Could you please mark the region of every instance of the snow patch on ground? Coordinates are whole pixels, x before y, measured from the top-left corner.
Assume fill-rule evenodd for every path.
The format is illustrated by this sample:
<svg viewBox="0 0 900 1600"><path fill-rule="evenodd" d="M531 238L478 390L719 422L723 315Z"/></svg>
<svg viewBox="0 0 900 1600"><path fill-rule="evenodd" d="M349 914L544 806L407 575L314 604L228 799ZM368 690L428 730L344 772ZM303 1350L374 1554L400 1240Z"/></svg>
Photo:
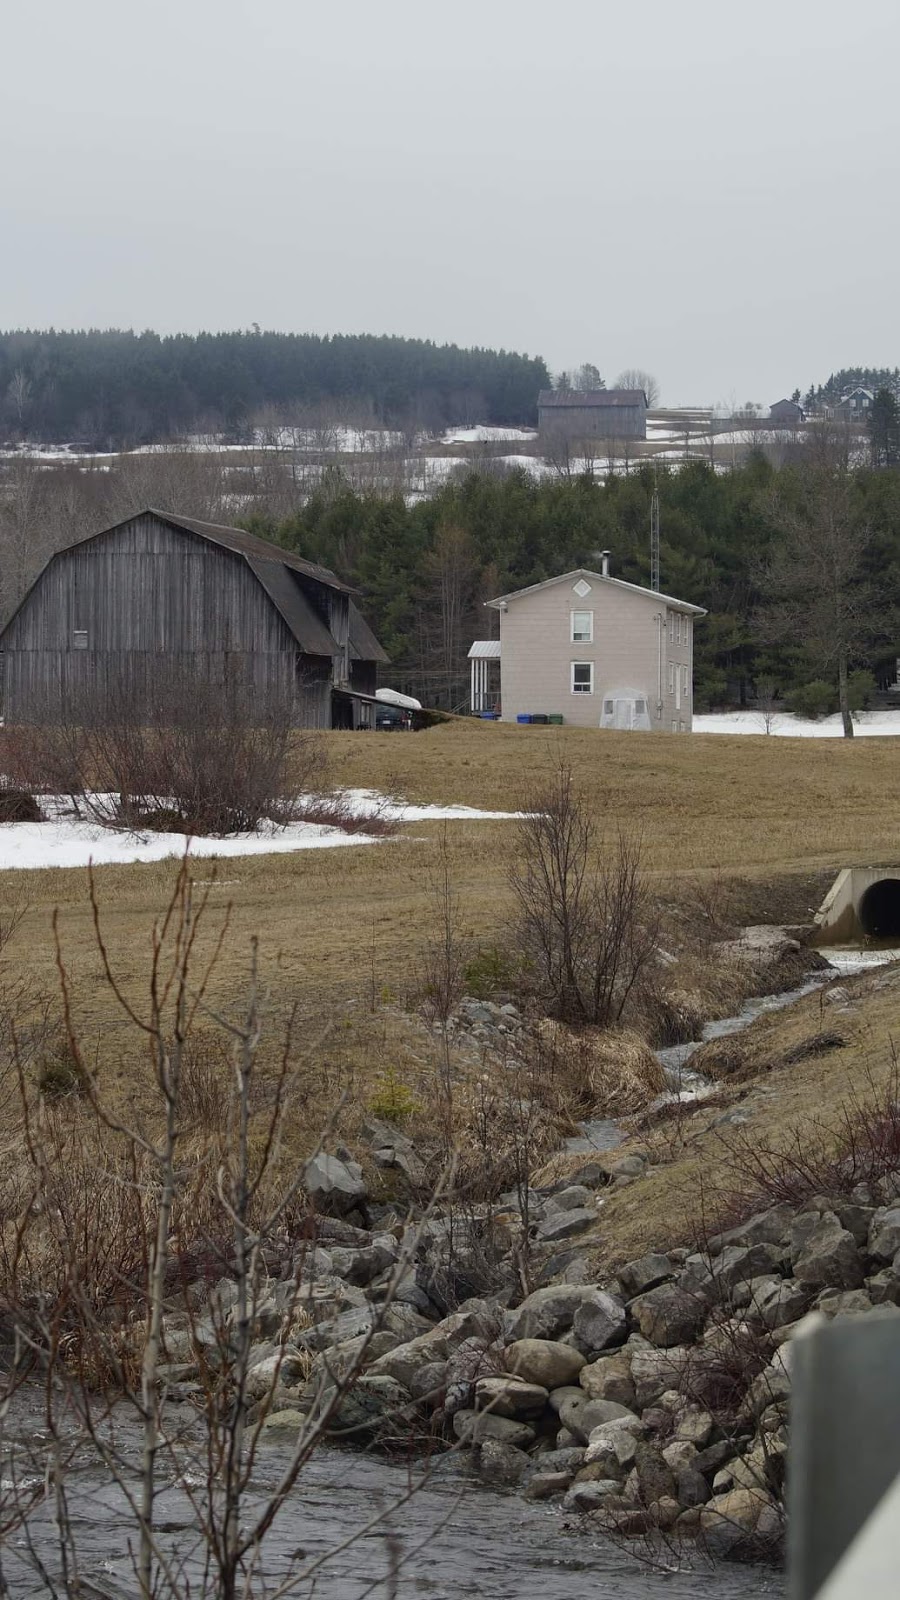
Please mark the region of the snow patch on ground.
<svg viewBox="0 0 900 1600"><path fill-rule="evenodd" d="M764 714L750 710L693 715L693 733L718 733L736 735L766 735ZM823 738L843 737L843 729L839 713L817 721L801 718L787 712L776 712L770 728L771 735L786 737ZM863 737L900 735L900 703L897 710L889 709L857 713L854 718L854 735Z"/></svg>
<svg viewBox="0 0 900 1600"><path fill-rule="evenodd" d="M479 443L533 440L536 436L536 430L498 427L482 425L466 428L453 427L446 431L442 442L449 444L460 443Z"/></svg>
<svg viewBox="0 0 900 1600"><path fill-rule="evenodd" d="M66 798L41 796L39 802L47 820L40 823L15 823L0 825L0 870L86 867L91 862L97 865L153 862L183 856L187 844L191 856L224 858L379 843L378 837L300 820L282 827L266 822L253 833L223 837L194 837L188 842L182 833L125 832L73 816L71 804ZM376 816L403 823L467 820L506 820L516 813L484 811L464 806L413 805L389 800L373 790L343 790L340 798L357 817Z"/></svg>

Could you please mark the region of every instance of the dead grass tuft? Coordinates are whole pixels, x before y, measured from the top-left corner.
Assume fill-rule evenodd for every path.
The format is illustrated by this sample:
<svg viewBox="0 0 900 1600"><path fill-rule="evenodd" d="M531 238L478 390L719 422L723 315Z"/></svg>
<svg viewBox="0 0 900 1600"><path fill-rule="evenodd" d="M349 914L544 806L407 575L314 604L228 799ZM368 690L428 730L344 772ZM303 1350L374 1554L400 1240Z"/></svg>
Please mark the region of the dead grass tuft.
<svg viewBox="0 0 900 1600"><path fill-rule="evenodd" d="M575 1030L548 1020L540 1026L540 1036L547 1058L548 1072L561 1084L567 1107L577 1116L626 1116L643 1108L667 1087L664 1071L647 1041L632 1029L607 1030L591 1029Z"/></svg>

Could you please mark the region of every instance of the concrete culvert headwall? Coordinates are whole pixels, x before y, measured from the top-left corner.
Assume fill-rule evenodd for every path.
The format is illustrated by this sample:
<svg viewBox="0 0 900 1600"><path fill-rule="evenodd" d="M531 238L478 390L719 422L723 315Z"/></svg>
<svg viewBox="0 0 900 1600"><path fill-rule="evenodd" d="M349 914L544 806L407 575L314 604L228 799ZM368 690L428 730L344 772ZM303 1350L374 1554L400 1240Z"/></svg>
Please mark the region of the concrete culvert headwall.
<svg viewBox="0 0 900 1600"><path fill-rule="evenodd" d="M818 932L816 942L820 944L854 943L864 938L896 939L900 945L900 866L845 868L839 874L816 916Z"/></svg>
<svg viewBox="0 0 900 1600"><path fill-rule="evenodd" d="M900 879L880 879L864 891L860 899L857 912L862 932L869 937L885 938L900 937Z"/></svg>

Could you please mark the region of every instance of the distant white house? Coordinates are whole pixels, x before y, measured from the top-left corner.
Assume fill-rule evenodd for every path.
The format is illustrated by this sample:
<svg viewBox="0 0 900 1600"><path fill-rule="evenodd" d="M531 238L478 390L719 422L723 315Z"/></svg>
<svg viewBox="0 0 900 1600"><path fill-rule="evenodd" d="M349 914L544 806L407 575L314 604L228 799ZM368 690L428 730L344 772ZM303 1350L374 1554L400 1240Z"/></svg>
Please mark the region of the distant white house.
<svg viewBox="0 0 900 1600"><path fill-rule="evenodd" d="M471 708L475 714L498 713L506 722L558 722L579 726L679 732L691 731L693 699L693 631L695 619L706 615L703 608L610 576L605 555L601 571L578 569L487 602L499 614L500 639L475 641L469 653L471 668Z"/></svg>

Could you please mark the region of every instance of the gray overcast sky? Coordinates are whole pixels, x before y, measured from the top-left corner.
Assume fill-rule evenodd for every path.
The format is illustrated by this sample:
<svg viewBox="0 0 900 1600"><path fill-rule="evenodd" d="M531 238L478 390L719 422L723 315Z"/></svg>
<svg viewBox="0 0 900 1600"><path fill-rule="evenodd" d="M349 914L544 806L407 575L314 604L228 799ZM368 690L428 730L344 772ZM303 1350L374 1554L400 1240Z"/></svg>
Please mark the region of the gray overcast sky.
<svg viewBox="0 0 900 1600"><path fill-rule="evenodd" d="M899 0L497 0L39 0L15 7L7 0L3 20L0 324L132 326L171 331L260 325L287 330L391 332L540 352L554 368L592 359L610 381L627 364L649 367L670 404L774 398L846 364L900 363L896 331Z"/></svg>

